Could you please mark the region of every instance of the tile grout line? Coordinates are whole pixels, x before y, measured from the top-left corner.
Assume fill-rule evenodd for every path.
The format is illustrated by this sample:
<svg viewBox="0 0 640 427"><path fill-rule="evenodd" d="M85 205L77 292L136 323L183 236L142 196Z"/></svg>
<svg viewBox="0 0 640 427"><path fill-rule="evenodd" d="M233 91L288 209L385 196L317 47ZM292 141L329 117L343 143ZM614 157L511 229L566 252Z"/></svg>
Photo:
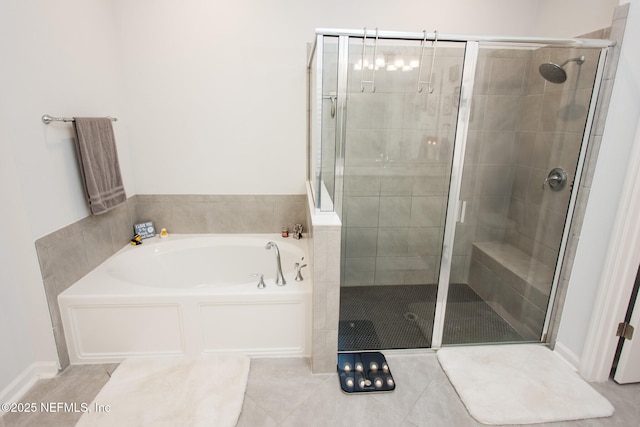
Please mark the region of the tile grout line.
<svg viewBox="0 0 640 427"><path fill-rule="evenodd" d="M313 396L313 392L311 392L308 397L304 400L287 414L287 416L283 418L281 422L276 421L280 427L294 412L299 409L310 400ZM313 389L316 390L327 382L331 380L335 380L335 374L319 374L322 375L329 375L325 380L318 383Z"/></svg>

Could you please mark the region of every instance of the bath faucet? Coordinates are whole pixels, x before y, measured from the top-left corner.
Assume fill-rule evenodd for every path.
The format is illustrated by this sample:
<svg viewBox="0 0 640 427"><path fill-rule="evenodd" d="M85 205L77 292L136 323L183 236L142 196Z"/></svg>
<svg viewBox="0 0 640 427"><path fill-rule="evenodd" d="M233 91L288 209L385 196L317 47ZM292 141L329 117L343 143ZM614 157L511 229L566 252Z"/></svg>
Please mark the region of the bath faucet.
<svg viewBox="0 0 640 427"><path fill-rule="evenodd" d="M266 287L266 283L265 285L263 274L257 273L259 274L251 274L252 277L259 277L259 281L257 285L258 290L259 289L263 289Z"/></svg>
<svg viewBox="0 0 640 427"><path fill-rule="evenodd" d="M302 257L301 262L297 262L294 264L294 268L296 272L296 274L295 281L299 281L298 282L305 280L304 279L301 274L301 270L302 268L307 266L307 264L305 264L301 265L301 263L304 259L304 257Z"/></svg>
<svg viewBox="0 0 640 427"><path fill-rule="evenodd" d="M266 244L265 249L268 250L272 248L275 250L276 258L276 269L277 267L276 276L276 284L281 286L286 284L286 282L282 272L281 261L279 249L277 245L272 241L270 241Z"/></svg>

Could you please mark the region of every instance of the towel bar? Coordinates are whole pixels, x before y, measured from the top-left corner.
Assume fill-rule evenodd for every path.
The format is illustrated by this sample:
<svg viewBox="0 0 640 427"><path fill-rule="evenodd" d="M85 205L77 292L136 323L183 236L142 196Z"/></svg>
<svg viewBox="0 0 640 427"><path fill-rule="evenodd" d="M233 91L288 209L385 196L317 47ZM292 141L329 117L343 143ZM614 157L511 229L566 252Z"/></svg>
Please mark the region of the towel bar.
<svg viewBox="0 0 640 427"><path fill-rule="evenodd" d="M41 117L43 123L48 125L49 124L53 121L70 122L74 122L74 118L56 117L51 116L47 114L46 114ZM113 121L117 121L119 119L112 117L108 116L106 117Z"/></svg>

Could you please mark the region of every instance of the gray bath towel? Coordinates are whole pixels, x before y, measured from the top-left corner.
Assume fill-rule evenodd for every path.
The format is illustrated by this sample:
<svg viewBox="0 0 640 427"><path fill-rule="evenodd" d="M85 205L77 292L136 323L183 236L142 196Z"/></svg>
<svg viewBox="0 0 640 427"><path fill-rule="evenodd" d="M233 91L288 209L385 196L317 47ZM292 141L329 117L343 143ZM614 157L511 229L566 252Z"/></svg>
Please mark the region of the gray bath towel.
<svg viewBox="0 0 640 427"><path fill-rule="evenodd" d="M76 133L76 147L84 186L91 213L97 215L107 212L126 201L126 195L122 181L111 119L107 118L85 118L75 117L74 122Z"/></svg>

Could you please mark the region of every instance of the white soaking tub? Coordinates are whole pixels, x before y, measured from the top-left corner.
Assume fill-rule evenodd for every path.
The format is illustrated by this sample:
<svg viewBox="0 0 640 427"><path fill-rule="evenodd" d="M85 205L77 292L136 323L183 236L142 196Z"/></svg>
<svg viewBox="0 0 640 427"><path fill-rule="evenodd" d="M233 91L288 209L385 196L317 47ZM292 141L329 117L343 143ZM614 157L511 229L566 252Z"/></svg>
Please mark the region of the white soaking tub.
<svg viewBox="0 0 640 427"><path fill-rule="evenodd" d="M240 235L171 235L165 239L149 238L140 246L128 245L59 295L58 300L71 363L79 364L119 362L128 357L155 355L183 354L194 356L205 353L222 352L239 352L252 356L309 356L311 344L311 283L308 266L302 269L303 281L295 281L295 262L308 262L306 240L285 239L276 234ZM276 286L276 255L273 249L264 249L269 240L275 242L279 248L286 285ZM251 274L263 274L266 286L263 290L257 287L259 279Z"/></svg>

